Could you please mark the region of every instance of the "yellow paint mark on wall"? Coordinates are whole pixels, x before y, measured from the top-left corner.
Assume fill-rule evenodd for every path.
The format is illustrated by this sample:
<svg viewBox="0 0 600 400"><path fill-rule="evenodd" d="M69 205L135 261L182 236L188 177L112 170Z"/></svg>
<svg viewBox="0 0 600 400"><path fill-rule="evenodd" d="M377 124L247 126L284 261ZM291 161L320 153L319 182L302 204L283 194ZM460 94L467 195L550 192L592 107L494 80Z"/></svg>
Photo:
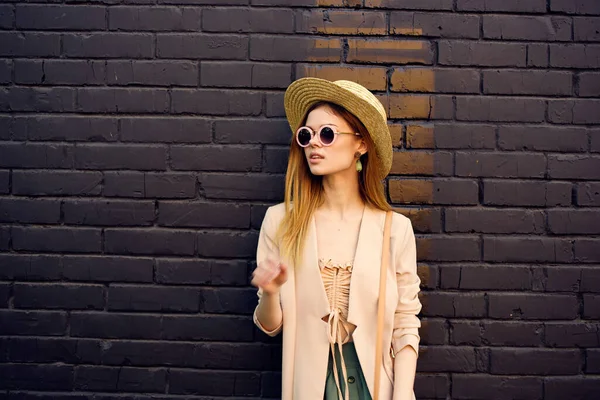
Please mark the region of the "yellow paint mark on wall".
<svg viewBox="0 0 600 400"><path fill-rule="evenodd" d="M434 92L435 90L434 71L427 68L404 68L402 69L395 69L391 77L391 90L398 92Z"/></svg>

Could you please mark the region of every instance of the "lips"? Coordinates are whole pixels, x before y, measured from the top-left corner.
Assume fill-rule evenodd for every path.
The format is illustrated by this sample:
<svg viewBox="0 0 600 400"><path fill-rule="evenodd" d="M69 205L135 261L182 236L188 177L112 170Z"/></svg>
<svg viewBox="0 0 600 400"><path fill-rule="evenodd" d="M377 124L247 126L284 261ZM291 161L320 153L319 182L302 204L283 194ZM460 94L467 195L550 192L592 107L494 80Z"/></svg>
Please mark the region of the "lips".
<svg viewBox="0 0 600 400"><path fill-rule="evenodd" d="M324 156L321 155L316 153L312 153L314 154L311 154L309 158L312 160L323 159L324 159Z"/></svg>

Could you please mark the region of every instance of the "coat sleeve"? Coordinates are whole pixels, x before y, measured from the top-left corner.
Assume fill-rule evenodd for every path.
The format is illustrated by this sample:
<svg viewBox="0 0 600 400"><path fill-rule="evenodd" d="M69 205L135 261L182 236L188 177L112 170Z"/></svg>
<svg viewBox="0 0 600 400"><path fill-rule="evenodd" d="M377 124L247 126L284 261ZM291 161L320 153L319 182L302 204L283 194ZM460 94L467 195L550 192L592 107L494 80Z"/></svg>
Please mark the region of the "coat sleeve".
<svg viewBox="0 0 600 400"><path fill-rule="evenodd" d="M420 291L420 279L417 274L416 251L416 243L412 225L409 219L403 217L405 227L403 235L402 232L398 238L395 260L396 277L398 292L398 301L395 312L392 339L393 353L397 353L406 346L411 346L418 355L420 338L418 330L421 325L418 315L421 310L422 306L418 296Z"/></svg>
<svg viewBox="0 0 600 400"><path fill-rule="evenodd" d="M273 209L271 206L267 211L263 220L260 231L257 249L256 260L257 265L264 260L270 255L279 258L279 248L274 238L275 238L278 223L273 217ZM253 314L253 321L258 328L269 336L275 336L281 332L283 326L283 322L277 327L270 331L264 328L258 319L256 313L257 305ZM259 305L262 297L262 289L259 288L257 292L258 300Z"/></svg>

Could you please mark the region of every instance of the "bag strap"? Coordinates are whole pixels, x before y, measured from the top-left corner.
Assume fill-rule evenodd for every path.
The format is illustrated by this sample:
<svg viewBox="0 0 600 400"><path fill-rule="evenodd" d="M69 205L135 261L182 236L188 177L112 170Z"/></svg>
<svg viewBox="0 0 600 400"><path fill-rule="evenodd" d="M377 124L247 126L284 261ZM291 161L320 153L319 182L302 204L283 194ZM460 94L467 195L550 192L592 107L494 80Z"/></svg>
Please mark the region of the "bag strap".
<svg viewBox="0 0 600 400"><path fill-rule="evenodd" d="M383 345L382 340L383 332L386 290L386 283L387 267L389 264L390 235L392 218L392 211L387 211L385 220L383 240L383 246L381 262L378 305L377 316L377 330L375 356L375 371L374 394L373 400L378 400L379 398L381 369L383 361Z"/></svg>

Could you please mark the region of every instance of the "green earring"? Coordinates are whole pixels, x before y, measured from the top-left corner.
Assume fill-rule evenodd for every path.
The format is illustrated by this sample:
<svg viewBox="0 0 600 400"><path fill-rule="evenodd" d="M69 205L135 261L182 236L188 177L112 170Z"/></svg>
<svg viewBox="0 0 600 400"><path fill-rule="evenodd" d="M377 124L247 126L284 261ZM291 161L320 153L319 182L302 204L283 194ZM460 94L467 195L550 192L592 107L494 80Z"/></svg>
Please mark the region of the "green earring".
<svg viewBox="0 0 600 400"><path fill-rule="evenodd" d="M356 167L357 172L361 172L363 168L362 163L360 159L361 154L358 152L357 151L356 156L357 156Z"/></svg>

